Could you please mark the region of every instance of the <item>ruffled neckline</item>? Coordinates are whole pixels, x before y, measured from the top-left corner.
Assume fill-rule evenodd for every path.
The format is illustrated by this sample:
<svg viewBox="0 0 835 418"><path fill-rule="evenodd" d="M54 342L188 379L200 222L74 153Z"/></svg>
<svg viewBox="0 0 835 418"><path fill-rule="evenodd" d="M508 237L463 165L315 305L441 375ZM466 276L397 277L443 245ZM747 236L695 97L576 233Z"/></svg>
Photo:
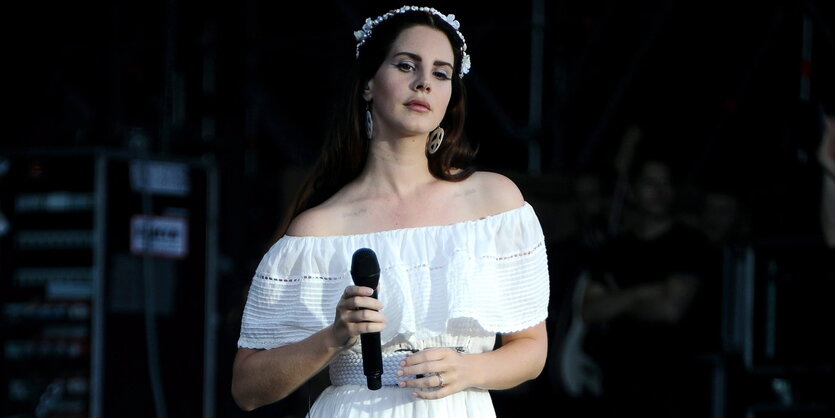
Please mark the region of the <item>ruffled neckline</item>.
<svg viewBox="0 0 835 418"><path fill-rule="evenodd" d="M424 231L428 232L439 229L445 229L478 224L484 222L490 222L499 221L503 218L514 215L525 210L530 210L529 202L525 201L522 206L492 215L485 216L480 218L460 221L448 224L408 227L354 234L325 235L321 236L304 236L284 235L279 240L296 240L301 241L310 240L333 239L346 239L369 238L381 237L406 232L419 232Z"/></svg>
<svg viewBox="0 0 835 418"><path fill-rule="evenodd" d="M261 260L250 288L240 344L250 347L269 348L297 341L328 325L333 319L334 309L347 286L352 283L351 269L352 255L358 248L370 248L377 254L381 273L380 299L385 301L387 327L381 334L382 341L400 341L415 344L444 334L474 336L517 331L533 326L547 317L549 286L547 259L542 230L532 206L525 203L519 207L490 216L443 225L411 227L353 235L300 237L284 236L274 244Z"/></svg>

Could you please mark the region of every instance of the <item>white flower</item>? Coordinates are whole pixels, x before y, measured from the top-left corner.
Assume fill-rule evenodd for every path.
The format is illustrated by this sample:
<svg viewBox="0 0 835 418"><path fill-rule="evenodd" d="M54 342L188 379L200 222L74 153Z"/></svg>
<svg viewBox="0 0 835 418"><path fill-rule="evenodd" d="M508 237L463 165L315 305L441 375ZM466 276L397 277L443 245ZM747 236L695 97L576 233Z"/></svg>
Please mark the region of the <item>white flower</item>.
<svg viewBox="0 0 835 418"><path fill-rule="evenodd" d="M356 57L359 58L360 52L360 47L371 37L374 27L393 16L412 11L419 11L431 13L439 17L449 24L456 32L461 41L462 45L461 49L462 57L460 73L461 77L469 72L471 64L470 57L466 52L466 43L463 36L459 30L460 24L455 18L454 14L445 15L433 8L428 7L406 6L402 6L401 8L387 12L386 14L379 16L374 19L369 18L365 19L364 24L361 29L353 32L354 36L357 41L356 50Z"/></svg>
<svg viewBox="0 0 835 418"><path fill-rule="evenodd" d="M470 57L469 55L465 53L462 58L460 71L461 77L469 72L471 65Z"/></svg>
<svg viewBox="0 0 835 418"><path fill-rule="evenodd" d="M445 20L456 30L460 29L460 24L456 19L455 21L455 16L454 14L450 14L445 17Z"/></svg>

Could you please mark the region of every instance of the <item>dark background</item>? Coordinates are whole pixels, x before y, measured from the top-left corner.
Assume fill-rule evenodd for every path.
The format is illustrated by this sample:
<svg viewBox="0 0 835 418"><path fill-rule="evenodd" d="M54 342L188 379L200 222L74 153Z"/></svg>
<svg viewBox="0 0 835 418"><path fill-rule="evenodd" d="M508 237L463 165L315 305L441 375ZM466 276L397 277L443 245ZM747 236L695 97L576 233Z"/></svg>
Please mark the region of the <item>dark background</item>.
<svg viewBox="0 0 835 418"><path fill-rule="evenodd" d="M479 164L483 169L565 175L586 168L609 170L627 128L639 125L646 141L676 160L681 179L697 185L712 181L729 182L762 210L806 210L801 205L761 205L759 199L780 202L797 198L814 206L815 178L802 177L817 170L814 156L819 140L820 106L833 100L833 8L828 1L768 2L642 2L635 4L613 1L571 2L543 2L541 17L542 48L539 119L530 117L532 1L499 8L450 1L432 4L459 16L474 64L466 79L470 100L468 136L481 146ZM263 210L256 218L261 226L242 225L228 229L264 234L275 221L279 183L274 173L289 165L304 166L313 159L354 52L352 33L366 17L395 6L394 2L193 2L172 0L151 2L13 4L7 13L7 130L2 146L12 148L85 146L128 147L132 131L144 132L151 152L194 156L214 154L223 170L226 211ZM810 61L803 62L803 17L811 22ZM529 164L528 141L539 143L538 168ZM786 233L765 222L758 230L763 233ZM806 98L802 97L801 76L810 76Z"/></svg>
<svg viewBox="0 0 835 418"><path fill-rule="evenodd" d="M820 168L816 160L822 111L831 111L835 89L835 3L823 0L786 2L571 1L488 3L439 1L427 4L458 17L472 60L472 70L465 78L469 96L468 137L480 146L478 166L517 178L524 193L536 194L543 178L555 188L544 193L555 199L566 194L559 180L585 170L611 171L622 139L630 128L640 128L642 143L669 156L686 191L721 185L739 194L748 209L753 239L774 242L819 242ZM313 160L355 53L353 34L365 18L402 5L394 2L332 1L287 2L255 0L235 2L169 0L165 1L69 2L16 2L4 6L5 131L0 150L14 151L62 148L144 149L153 154L191 157L212 156L220 171L221 310L224 316L218 416L238 415L228 396L228 376L243 292L281 217L294 180ZM532 33L541 30L541 66L532 67ZM531 72L541 75L539 106L531 107ZM251 415L278 414L281 404ZM812 39L803 43L804 18Z"/></svg>

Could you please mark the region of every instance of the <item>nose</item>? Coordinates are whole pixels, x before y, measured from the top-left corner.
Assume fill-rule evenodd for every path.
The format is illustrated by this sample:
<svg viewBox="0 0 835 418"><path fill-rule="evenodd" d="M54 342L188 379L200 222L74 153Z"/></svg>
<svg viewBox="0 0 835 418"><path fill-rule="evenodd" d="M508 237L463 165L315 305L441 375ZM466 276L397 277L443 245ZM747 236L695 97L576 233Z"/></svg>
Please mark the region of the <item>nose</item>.
<svg viewBox="0 0 835 418"><path fill-rule="evenodd" d="M425 93L429 93L431 90L431 86L429 80L424 77L420 76L422 77L419 77L415 84L415 90L421 90L425 92Z"/></svg>

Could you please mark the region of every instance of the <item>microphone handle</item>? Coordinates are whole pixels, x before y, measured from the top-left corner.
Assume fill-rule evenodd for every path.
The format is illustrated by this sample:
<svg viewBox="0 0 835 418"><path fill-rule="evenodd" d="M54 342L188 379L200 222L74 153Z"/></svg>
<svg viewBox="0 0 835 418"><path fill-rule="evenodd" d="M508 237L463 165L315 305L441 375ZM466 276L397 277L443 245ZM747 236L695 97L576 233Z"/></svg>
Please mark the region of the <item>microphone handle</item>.
<svg viewBox="0 0 835 418"><path fill-rule="evenodd" d="M381 380L383 369L381 350L380 332L374 332L372 333L365 333L360 335L362 347L363 367L364 374L367 378L367 382L369 389L374 390L381 388Z"/></svg>
<svg viewBox="0 0 835 418"><path fill-rule="evenodd" d="M381 349L381 340L379 331L370 333L364 333L360 335L361 345L362 345L363 371L367 379L367 385L369 389L374 390L380 389L382 385L381 380L383 369ZM376 299L379 297L375 287L372 297Z"/></svg>

